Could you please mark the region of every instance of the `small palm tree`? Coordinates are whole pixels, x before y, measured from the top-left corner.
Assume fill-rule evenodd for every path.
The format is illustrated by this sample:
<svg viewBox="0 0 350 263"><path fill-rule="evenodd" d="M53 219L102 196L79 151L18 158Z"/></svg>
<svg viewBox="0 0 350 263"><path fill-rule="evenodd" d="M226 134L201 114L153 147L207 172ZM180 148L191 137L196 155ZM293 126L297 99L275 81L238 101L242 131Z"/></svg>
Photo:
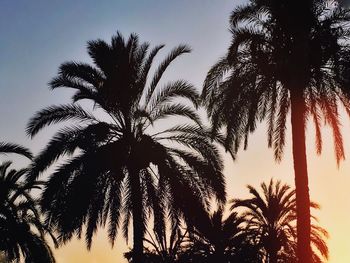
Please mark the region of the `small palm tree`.
<svg viewBox="0 0 350 263"><path fill-rule="evenodd" d="M310 217L310 203L305 138L305 132L308 118L313 121L316 132L316 151L321 154L322 148L321 126L324 122L330 126L333 132L336 159L338 163L344 158L343 142L341 133L338 107L341 103L350 114L349 86L350 58L349 32L350 10L337 5L335 1L330 0L320 1L316 0L298 1L264 0L251 0L246 5L236 7L230 17L232 40L226 56L221 59L209 71L204 85L203 96L211 118L214 132L225 126L227 146L237 150L242 143L247 148L249 134L255 130L258 122L267 121L268 146L274 148L275 160L281 160L286 140L285 136L288 116L290 111L296 191L298 224L299 262L310 263L311 257L310 236L311 232Z"/></svg>
<svg viewBox="0 0 350 263"><path fill-rule="evenodd" d="M86 225L86 243L90 249L93 235L98 227L108 223L109 239L113 245L123 214L122 228L126 239L128 235L128 228L131 217L133 224L133 240L134 262L138 263L142 262L143 242L148 217L152 212L159 230L165 227L166 210L173 222L177 222L181 216L190 221L194 216L193 212L206 206L212 196L216 197L219 202L225 201L225 185L222 170L223 165L217 148L211 142L208 132L202 128L201 122L195 108L198 104L199 96L192 85L183 80L160 84L161 79L169 65L179 56L190 51L187 46L181 45L172 50L155 70L153 77L149 78L149 72L154 59L163 46L158 46L149 51L149 43L140 44L137 36L133 34L126 40L118 33L109 44L102 40L88 42L88 52L94 63L94 67L84 63L70 62L62 64L57 77L52 80L50 84L53 89L62 87L76 90L70 104L48 107L38 112L29 122L27 129L28 134L33 137L46 126L65 121L75 121L57 133L34 161L30 178L35 178L64 155L67 159L49 178L42 196L42 209L46 213L48 225L55 227L62 242L68 241L73 235L81 236L82 228ZM94 115L76 103L84 99L94 104ZM170 116L180 116L171 122L156 124ZM177 122L188 119L187 123L176 125ZM175 125L166 129L170 123Z"/></svg>
<svg viewBox="0 0 350 263"><path fill-rule="evenodd" d="M271 180L269 184L263 183L261 185L262 194L252 186L247 186L252 197L247 199L233 199L231 209L244 208L242 215L246 223L246 230L249 235L255 239L265 251L266 258L268 263L287 262L296 262L297 258L296 253L296 206L295 191L289 186L278 181ZM328 235L324 229L312 223L311 239L313 246L313 262L322 262L322 258L328 259L328 247L324 240ZM319 208L317 204L311 203L313 208Z"/></svg>
<svg viewBox="0 0 350 263"><path fill-rule="evenodd" d="M23 179L29 169L13 170L8 170L12 162L5 162L0 167L0 251L4 253L4 257L11 262L20 262L22 257L26 262L39 263L51 263L55 262L52 252L45 239L45 234L50 234L55 242L55 239L42 223L40 217L39 211L35 201L30 195L30 191L34 189L39 189L40 182L25 183Z"/></svg>
<svg viewBox="0 0 350 263"><path fill-rule="evenodd" d="M191 255L192 259L196 262L206 262L210 263L219 262L225 263L225 262L257 262L259 258L258 250L253 250L254 244L250 242L249 238L244 231L242 223L244 223L244 218L240 217L236 212L231 213L225 220L223 214L223 209L220 208L212 214L206 214L206 216L202 216L201 220L196 223L193 229L190 229L190 242L188 250L186 253ZM244 253L245 255L245 259L241 258ZM254 255L250 252L254 251ZM253 261L252 257L256 259Z"/></svg>
<svg viewBox="0 0 350 263"><path fill-rule="evenodd" d="M183 262L182 258L184 251L183 245L187 242L187 238L188 232L182 230L180 224L176 224L171 227L170 231L167 231L167 229L163 229L161 233L154 228L152 232L147 231L147 234L144 240L145 246L145 256L144 263L168 263ZM127 258L129 262L133 262L132 258L133 254L132 250L124 254L125 258Z"/></svg>

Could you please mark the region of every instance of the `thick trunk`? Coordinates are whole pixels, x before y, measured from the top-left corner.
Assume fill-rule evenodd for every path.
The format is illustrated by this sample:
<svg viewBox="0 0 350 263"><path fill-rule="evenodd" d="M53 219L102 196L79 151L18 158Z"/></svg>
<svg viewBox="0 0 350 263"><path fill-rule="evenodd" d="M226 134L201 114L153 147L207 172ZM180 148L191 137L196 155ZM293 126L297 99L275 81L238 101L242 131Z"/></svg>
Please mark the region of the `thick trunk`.
<svg viewBox="0 0 350 263"><path fill-rule="evenodd" d="M278 261L278 257L277 257L279 249L280 249L279 240L278 240L276 235L271 232L269 234L269 243L266 248L268 253L268 263L277 263ZM274 230L271 231L275 232Z"/></svg>
<svg viewBox="0 0 350 263"><path fill-rule="evenodd" d="M302 95L299 95L295 92L291 92L291 113L293 157L295 177L296 194L297 216L297 251L298 263L312 263L311 257L310 234L311 227L310 224L310 201L308 183L307 163L305 137L305 103Z"/></svg>
<svg viewBox="0 0 350 263"><path fill-rule="evenodd" d="M131 178L131 183L132 205L133 227L133 263L143 263L143 247L144 229L142 199L142 195L140 182L139 171L134 169L129 169Z"/></svg>

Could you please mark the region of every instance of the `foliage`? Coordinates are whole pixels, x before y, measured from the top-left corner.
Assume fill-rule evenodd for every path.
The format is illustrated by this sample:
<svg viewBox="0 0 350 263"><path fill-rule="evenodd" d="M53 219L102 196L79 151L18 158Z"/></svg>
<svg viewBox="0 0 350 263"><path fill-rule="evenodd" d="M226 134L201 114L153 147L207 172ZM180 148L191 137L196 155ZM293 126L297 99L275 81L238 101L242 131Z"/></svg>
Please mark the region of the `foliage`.
<svg viewBox="0 0 350 263"><path fill-rule="evenodd" d="M230 18L232 38L232 42L226 55L217 62L210 70L205 81L202 95L212 121L214 132L226 124L227 145L233 144L236 150L244 141L244 147L247 147L249 133L254 131L259 121L266 120L268 128L268 146L274 148L276 160L281 160L285 143L286 120L291 104L291 92L298 87L289 85L292 78L297 79L295 75L290 75L295 67L303 67L303 65L291 65L291 52L294 44L290 38L290 28L286 24L289 17L287 7L274 1L251 1L247 5L238 7L233 11ZM346 40L350 35L347 23L350 19L350 11L339 6L334 6L334 1L314 1L311 34L307 40L309 45L308 56L309 63L307 83L302 91L304 100L306 104L306 114L315 123L317 153L321 153L322 147L321 126L323 122L330 125L333 131L336 157L338 162L344 158L344 152L340 127L338 103L342 104L348 113L350 113L349 92L349 80L350 46Z"/></svg>
<svg viewBox="0 0 350 263"><path fill-rule="evenodd" d="M0 154L7 154L12 153L21 155L27 157L28 159L32 159L32 153L26 148L22 146L17 144L11 143L0 142Z"/></svg>
<svg viewBox="0 0 350 263"><path fill-rule="evenodd" d="M193 261L190 262L205 262L209 263L220 262L259 262L260 258L259 247L251 241L251 238L244 229L243 226L245 219L236 212L231 213L224 220L224 209L221 207L211 214L207 213L190 231L189 240L190 242L187 246L185 254Z"/></svg>
<svg viewBox="0 0 350 263"><path fill-rule="evenodd" d="M13 169L9 170L11 163L7 162L0 165L0 251L3 252L6 259L12 262L20 262L22 257L26 263L46 263L55 262L52 252L45 239L45 234L51 234L46 227L42 224L39 211L35 200L30 196L30 191L39 188L40 182L34 181L29 183L24 181L24 177L28 171L27 169L15 170Z"/></svg>
<svg viewBox="0 0 350 263"><path fill-rule="evenodd" d="M295 176L298 230L298 255L300 262L311 263L311 235L310 204L306 151L306 126L309 119L313 121L316 133L316 152L321 154L322 148L321 128L324 123L330 126L333 133L335 156L338 163L345 158L339 114L339 106L345 107L346 113L350 113L349 73L350 65L349 25L350 17L350 10L339 5L331 0L284 1L276 0L251 0L247 4L236 7L231 14L230 25L232 40L226 55L217 62L210 70L205 81L202 96L212 123L212 133L216 134L220 129L224 129L226 134L226 147L238 151L241 145L246 149L250 133L254 132L259 122L265 121L267 125L268 146L273 148L276 161L281 160L286 142L287 117L290 111L292 138L293 160Z"/></svg>
<svg viewBox="0 0 350 263"><path fill-rule="evenodd" d="M238 207L244 209L241 215L246 223L245 227L247 232L264 251L265 258L270 262L296 262L296 206L295 191L289 186L278 181L271 180L269 184L261 183L261 194L255 187L247 186L252 197L245 199L233 199L231 209L236 211ZM313 216L314 222L312 225L311 239L313 246L313 262L323 262L328 259L328 248L325 239L328 238L328 233L324 229L317 225L317 219ZM319 208L318 204L312 203L312 208Z"/></svg>
<svg viewBox="0 0 350 263"><path fill-rule="evenodd" d="M69 122L67 126L59 130L34 161L29 178L34 179L59 160L65 159L50 176L43 192L41 205L46 217L47 224L59 233L59 241L64 244L74 235L81 237L83 229L86 225L85 237L87 248L91 247L92 238L98 227L107 225L110 243L114 244L118 227L122 227L124 236L128 237L129 221L133 218L134 250L140 252L148 219L153 215L157 232L161 232L165 225L165 218L169 216L173 223L184 217L189 223L195 216L194 211L207 206L210 198L214 196L221 203L225 201L225 184L222 172L223 165L217 148L213 144L208 131L203 127L196 111L199 101L199 96L193 86L184 80L179 80L163 84L161 80L167 68L177 57L191 51L187 46L181 45L173 49L154 71L153 77L149 73L154 59L163 46L158 46L150 50L148 43L139 43L137 35L133 34L126 40L118 32L109 44L102 40L90 41L87 48L94 65L76 62L68 62L61 65L57 76L50 83L51 89L64 88L74 89L72 103L44 108L33 116L27 125L27 133L32 137L45 127L57 123ZM92 112L87 111L84 107L78 104L82 100L88 100L94 105ZM168 122L175 125L167 128L159 121L174 116L180 117ZM183 124L175 124L183 120L188 120ZM217 140L223 142L222 138L218 136ZM187 200L191 200L190 208Z"/></svg>
<svg viewBox="0 0 350 263"><path fill-rule="evenodd" d="M187 242L188 234L188 230L182 230L180 224L176 224L170 227L172 229L163 229L160 235L158 231L153 230L152 232L148 231L144 240L144 253L145 257L144 262L147 263L165 263L186 262L185 249L185 245ZM131 250L123 255L130 263L134 262L132 260L133 251Z"/></svg>

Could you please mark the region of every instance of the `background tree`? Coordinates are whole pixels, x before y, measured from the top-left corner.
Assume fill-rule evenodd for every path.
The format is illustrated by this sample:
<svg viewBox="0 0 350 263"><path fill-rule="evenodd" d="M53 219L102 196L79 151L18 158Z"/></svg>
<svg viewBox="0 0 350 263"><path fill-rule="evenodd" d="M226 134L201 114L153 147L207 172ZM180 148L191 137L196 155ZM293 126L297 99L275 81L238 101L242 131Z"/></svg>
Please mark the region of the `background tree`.
<svg viewBox="0 0 350 263"><path fill-rule="evenodd" d="M89 249L93 235L99 226L103 226L108 222L109 238L113 246L122 214L123 216L122 229L127 239L129 222L132 216L134 263L142 262L143 242L146 222L152 212L158 232L164 228L167 212L173 222L177 222L181 216L188 221L196 217L192 212L207 206L210 197L215 196L219 202L225 202L225 187L224 178L221 171L223 166L217 149L210 140L208 132L203 129L195 108L198 104L199 96L192 85L183 80L179 80L167 83L160 87L162 77L169 65L179 56L190 51L187 46L181 45L172 50L154 71L153 78L149 74L154 58L164 46L157 46L149 51L149 43L140 44L137 36L133 34L126 40L118 33L109 44L101 40L88 42L88 52L94 63L94 67L86 63L68 62L61 65L57 76L49 83L52 89L63 87L76 90L70 104L49 107L40 111L28 122L27 133L32 137L46 126L67 121L75 121L56 133L43 151L35 158L30 177L32 180L63 156L67 158L50 176L43 193L41 204L49 225L54 227L60 235L60 241L64 243L74 235L81 236L83 227L86 226L85 238ZM88 99L94 106L94 115L75 102ZM169 128L156 123L170 116L181 116L172 122L173 126ZM187 118L187 122L179 121Z"/></svg>
<svg viewBox="0 0 350 263"><path fill-rule="evenodd" d="M208 73L202 95L211 119L214 133L224 126L226 131L226 145L237 150L242 143L247 147L249 133L254 131L259 121L265 120L267 124L268 146L274 148L275 160L281 160L286 140L285 136L288 113L291 112L292 141L293 157L295 176L298 230L298 254L300 262L311 262L310 238L311 234L310 209L305 138L305 128L308 119L312 119L316 132L316 151L321 154L322 148L321 125L323 121L331 127L333 133L336 159L338 163L344 158L344 152L340 124L338 104L342 104L349 115L350 111L349 90L350 63L349 42L349 10L339 6L333 1L311 1L252 0L246 5L237 7L232 13L230 19L232 38L231 44L226 55L215 64Z"/></svg>
<svg viewBox="0 0 350 263"><path fill-rule="evenodd" d="M155 231L155 227L152 232L148 231L144 239L144 255L145 253L144 260L145 263L165 263L186 262L183 258L184 249L183 245L187 242L188 235L188 231L181 228L180 223L170 226L170 230L165 228L161 231L161 236L159 231ZM124 254L125 258L127 258L129 262L133 262L132 258L133 254L132 250Z"/></svg>
<svg viewBox="0 0 350 263"><path fill-rule="evenodd" d="M29 169L13 170L9 170L11 163L7 162L0 165L0 251L3 252L4 260L11 262L22 262L21 258L27 263L47 263L56 262L50 248L45 239L45 234L51 234L42 223L40 218L40 214L35 201L30 195L30 191L34 189L38 189L40 182L36 182L26 183L24 178ZM55 238L51 236L54 242Z"/></svg>
<svg viewBox="0 0 350 263"><path fill-rule="evenodd" d="M296 262L297 258L296 251L296 218L296 206L295 191L291 189L288 185L283 184L279 181L270 180L269 184L261 183L261 194L255 187L247 186L252 197L245 199L233 199L231 209L243 208L242 217L246 223L246 228L247 234L253 238L265 252L267 263L288 262ZM324 238L328 238L328 234L325 230L314 223L311 229L311 239L313 251L312 256L314 262L324 262L322 259L328 260L328 248ZM319 208L317 204L311 203L312 208ZM312 218L316 221L315 217Z"/></svg>
<svg viewBox="0 0 350 263"><path fill-rule="evenodd" d="M223 208L219 208L218 210L211 214L208 213L199 220L190 231L189 238L189 244L185 253L190 255L191 261L188 262L205 262L209 263L220 262L259 262L259 253L254 244L250 242L250 238L244 230L242 225L245 221L238 213L234 212L230 214L224 219Z"/></svg>

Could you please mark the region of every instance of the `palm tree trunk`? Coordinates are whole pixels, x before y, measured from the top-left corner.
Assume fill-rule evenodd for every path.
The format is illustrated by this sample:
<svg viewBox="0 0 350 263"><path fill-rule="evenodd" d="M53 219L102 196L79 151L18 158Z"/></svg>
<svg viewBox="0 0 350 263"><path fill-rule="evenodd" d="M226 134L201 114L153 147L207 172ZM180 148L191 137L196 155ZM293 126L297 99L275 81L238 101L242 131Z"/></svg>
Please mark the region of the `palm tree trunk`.
<svg viewBox="0 0 350 263"><path fill-rule="evenodd" d="M226 262L225 259L225 248L221 245L217 246L216 245L215 252L215 261L216 263L220 262L224 263Z"/></svg>
<svg viewBox="0 0 350 263"><path fill-rule="evenodd" d="M274 250L270 252L269 257L269 263L275 263L279 262L277 260L277 252L278 251Z"/></svg>
<svg viewBox="0 0 350 263"><path fill-rule="evenodd" d="M310 234L311 230L310 221L310 201L308 183L307 163L305 137L305 104L303 96L297 91L291 92L291 113L292 135L292 141L293 155L295 178L297 213L297 251L298 263L311 263L311 255Z"/></svg>
<svg viewBox="0 0 350 263"><path fill-rule="evenodd" d="M143 249L144 227L144 223L142 201L142 195L140 182L139 171L136 169L129 169L131 180L132 201L133 225L133 263L143 263Z"/></svg>
<svg viewBox="0 0 350 263"><path fill-rule="evenodd" d="M267 262L272 263L277 263L277 254L281 246L280 247L279 242L276 234L276 237L270 239L270 243L268 247L268 251L269 261Z"/></svg>

